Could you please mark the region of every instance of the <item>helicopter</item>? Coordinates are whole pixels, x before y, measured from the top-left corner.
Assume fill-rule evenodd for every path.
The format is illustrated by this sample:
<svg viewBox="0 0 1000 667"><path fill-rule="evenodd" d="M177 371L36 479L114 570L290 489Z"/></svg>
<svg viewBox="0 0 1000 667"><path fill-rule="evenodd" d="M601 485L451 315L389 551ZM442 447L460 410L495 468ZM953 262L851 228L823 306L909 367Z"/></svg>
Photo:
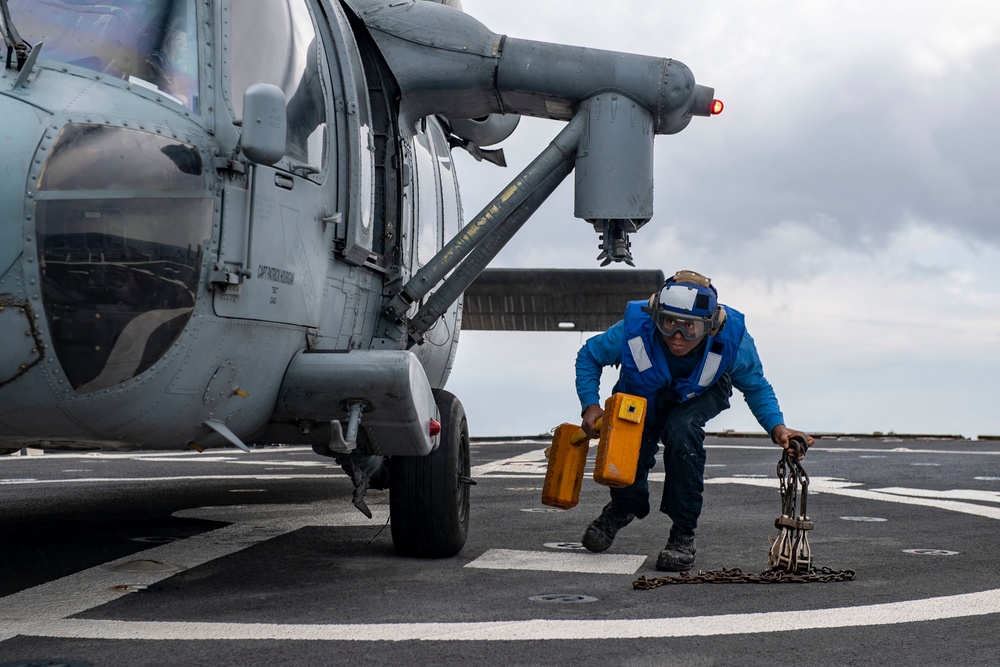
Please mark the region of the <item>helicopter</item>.
<svg viewBox="0 0 1000 667"><path fill-rule="evenodd" d="M664 281L661 271L490 269L488 264L554 189L575 171L574 213L599 233L601 264L632 263L629 237L653 217L653 138L682 131L694 117L717 115L723 107L680 61L519 39L493 33L452 0L0 0L0 30L6 50L0 90L0 453L11 454L26 446L62 451L182 449L298 444L335 459L354 482L354 505L371 517L364 495L369 488L388 488L393 546L400 555L441 558L461 551L469 528L470 478L469 427L461 401L445 389L461 329L599 330L619 319L621 301L649 294ZM564 121L558 135L488 204L465 224L452 150L466 150L479 160L504 166L502 145L525 115Z"/></svg>

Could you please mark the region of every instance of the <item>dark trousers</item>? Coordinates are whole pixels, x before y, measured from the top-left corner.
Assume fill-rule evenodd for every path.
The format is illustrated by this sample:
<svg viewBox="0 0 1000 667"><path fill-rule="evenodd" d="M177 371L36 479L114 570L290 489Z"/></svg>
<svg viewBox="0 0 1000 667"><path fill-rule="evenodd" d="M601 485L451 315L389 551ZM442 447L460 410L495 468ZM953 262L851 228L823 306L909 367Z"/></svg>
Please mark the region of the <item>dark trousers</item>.
<svg viewBox="0 0 1000 667"><path fill-rule="evenodd" d="M655 465L660 441L664 446L663 458L666 475L660 511L668 515L679 530L695 531L702 507L706 455L704 450L705 424L730 406L731 380L725 373L718 381L699 396L679 403L658 395L651 410L647 405L647 414L643 432L635 481L629 487L609 489L615 504L642 519L650 513L648 473Z"/></svg>

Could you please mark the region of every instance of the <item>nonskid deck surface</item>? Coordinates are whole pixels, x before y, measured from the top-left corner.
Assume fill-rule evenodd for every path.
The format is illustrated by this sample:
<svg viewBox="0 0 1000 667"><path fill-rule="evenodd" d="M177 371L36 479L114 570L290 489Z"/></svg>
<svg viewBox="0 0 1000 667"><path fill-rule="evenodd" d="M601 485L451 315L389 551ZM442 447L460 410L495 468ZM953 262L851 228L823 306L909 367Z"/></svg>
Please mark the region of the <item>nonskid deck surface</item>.
<svg viewBox="0 0 1000 667"><path fill-rule="evenodd" d="M94 665L218 664L467 664L771 664L778 656L808 658L815 664L993 664L1000 586L996 576L1000 511L1000 442L831 437L818 442L803 463L810 476L809 515L817 526L810 536L816 566L856 570L855 581L793 585L685 585L633 591L635 578L662 576L652 567L669 531L669 520L658 512L625 528L608 552L596 556L579 549L580 535L606 501L607 490L586 478L579 506L568 511L552 510L539 503L545 463L541 439L474 442L472 529L460 556L440 561L401 558L392 551L386 492L370 491L371 521L350 505L351 482L334 463L303 448L264 448L248 454L227 450L193 453L48 455L0 458L0 541L6 561L0 579L0 663L56 658ZM708 437L705 504L698 533L697 569L740 568L746 572L762 572L780 505L775 467L781 451L764 438ZM653 507L662 489L662 467L653 470Z"/></svg>

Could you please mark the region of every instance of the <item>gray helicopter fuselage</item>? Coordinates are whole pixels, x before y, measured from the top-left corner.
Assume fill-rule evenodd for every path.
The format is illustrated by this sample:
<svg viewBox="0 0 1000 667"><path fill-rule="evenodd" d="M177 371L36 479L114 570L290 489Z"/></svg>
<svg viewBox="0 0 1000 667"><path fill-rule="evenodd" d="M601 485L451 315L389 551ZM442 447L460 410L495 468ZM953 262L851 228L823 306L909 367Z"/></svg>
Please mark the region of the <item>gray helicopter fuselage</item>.
<svg viewBox="0 0 1000 667"><path fill-rule="evenodd" d="M458 0L104 0L0 0L7 57L0 80L0 341L0 453L30 445L53 449L209 447L273 442L310 444L319 454L424 457L450 437L449 452L467 447L461 434L438 421L442 405L459 415L453 399L440 392L449 374L461 325L462 298L498 252L567 176L575 170L575 214L601 235L602 263L632 262L629 237L653 217L653 137L681 132L693 118L722 111L712 89L696 84L689 68L674 60L508 38L494 33L461 10ZM502 151L483 149L508 137L521 114L567 121L558 135L499 195L464 225L451 149L460 145L478 159L503 164ZM537 285L520 294L476 301L478 307L535 316L565 306L538 297ZM610 274L594 271L565 302L600 293Z"/></svg>
<svg viewBox="0 0 1000 667"><path fill-rule="evenodd" d="M9 2L20 33L42 42L29 69L3 69L0 83L0 341L0 448L162 448L219 446L237 439L249 442L309 440L307 425L267 433L290 362L303 352L339 354L371 347L386 284L404 282L457 231L462 214L449 146L439 121L430 117L400 139L382 82L370 80L372 54L365 55L344 10L335 1L301 0L275 2L164 0L150 3L111 3L98 10L59 4L34 12L28 2ZM272 164L253 163L241 155L241 125L260 120L242 118L244 90L260 82L280 87L287 101L287 151ZM412 350L432 387L444 385L453 357L461 304L454 305L426 344ZM160 62L170 56L183 60L174 75Z"/></svg>

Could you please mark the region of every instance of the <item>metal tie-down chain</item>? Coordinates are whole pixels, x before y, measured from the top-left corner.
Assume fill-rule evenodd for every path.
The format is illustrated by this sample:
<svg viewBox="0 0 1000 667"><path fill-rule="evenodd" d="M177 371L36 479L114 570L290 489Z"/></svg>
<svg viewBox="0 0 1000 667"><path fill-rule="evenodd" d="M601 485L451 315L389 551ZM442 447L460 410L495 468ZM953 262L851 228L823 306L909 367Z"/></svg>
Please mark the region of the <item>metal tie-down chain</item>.
<svg viewBox="0 0 1000 667"><path fill-rule="evenodd" d="M779 480L782 502L781 516L775 521L775 527L779 529L778 537L772 544L767 563L771 568L793 573L807 573L812 567L812 555L807 533L814 528L814 524L807 515L807 503L809 479L798 459L789 456L786 450L777 466L777 475ZM795 442L796 448L805 451L804 443ZM800 511L796 514L796 504L800 505ZM801 488L801 502L799 503L799 492Z"/></svg>
<svg viewBox="0 0 1000 667"><path fill-rule="evenodd" d="M852 570L833 570L827 567L815 568L807 533L815 527L807 514L807 500L809 480L797 457L792 457L785 451L777 466L781 495L781 516L775 520L775 526L779 531L778 537L773 541L768 558L769 569L759 574L744 573L738 568L734 568L700 571L695 575L683 572L676 576L670 576L649 578L641 575L633 584L633 589L646 590L672 584L719 583L799 583L845 581L853 580L857 574ZM797 436L791 439L797 455L805 452L806 442Z"/></svg>

